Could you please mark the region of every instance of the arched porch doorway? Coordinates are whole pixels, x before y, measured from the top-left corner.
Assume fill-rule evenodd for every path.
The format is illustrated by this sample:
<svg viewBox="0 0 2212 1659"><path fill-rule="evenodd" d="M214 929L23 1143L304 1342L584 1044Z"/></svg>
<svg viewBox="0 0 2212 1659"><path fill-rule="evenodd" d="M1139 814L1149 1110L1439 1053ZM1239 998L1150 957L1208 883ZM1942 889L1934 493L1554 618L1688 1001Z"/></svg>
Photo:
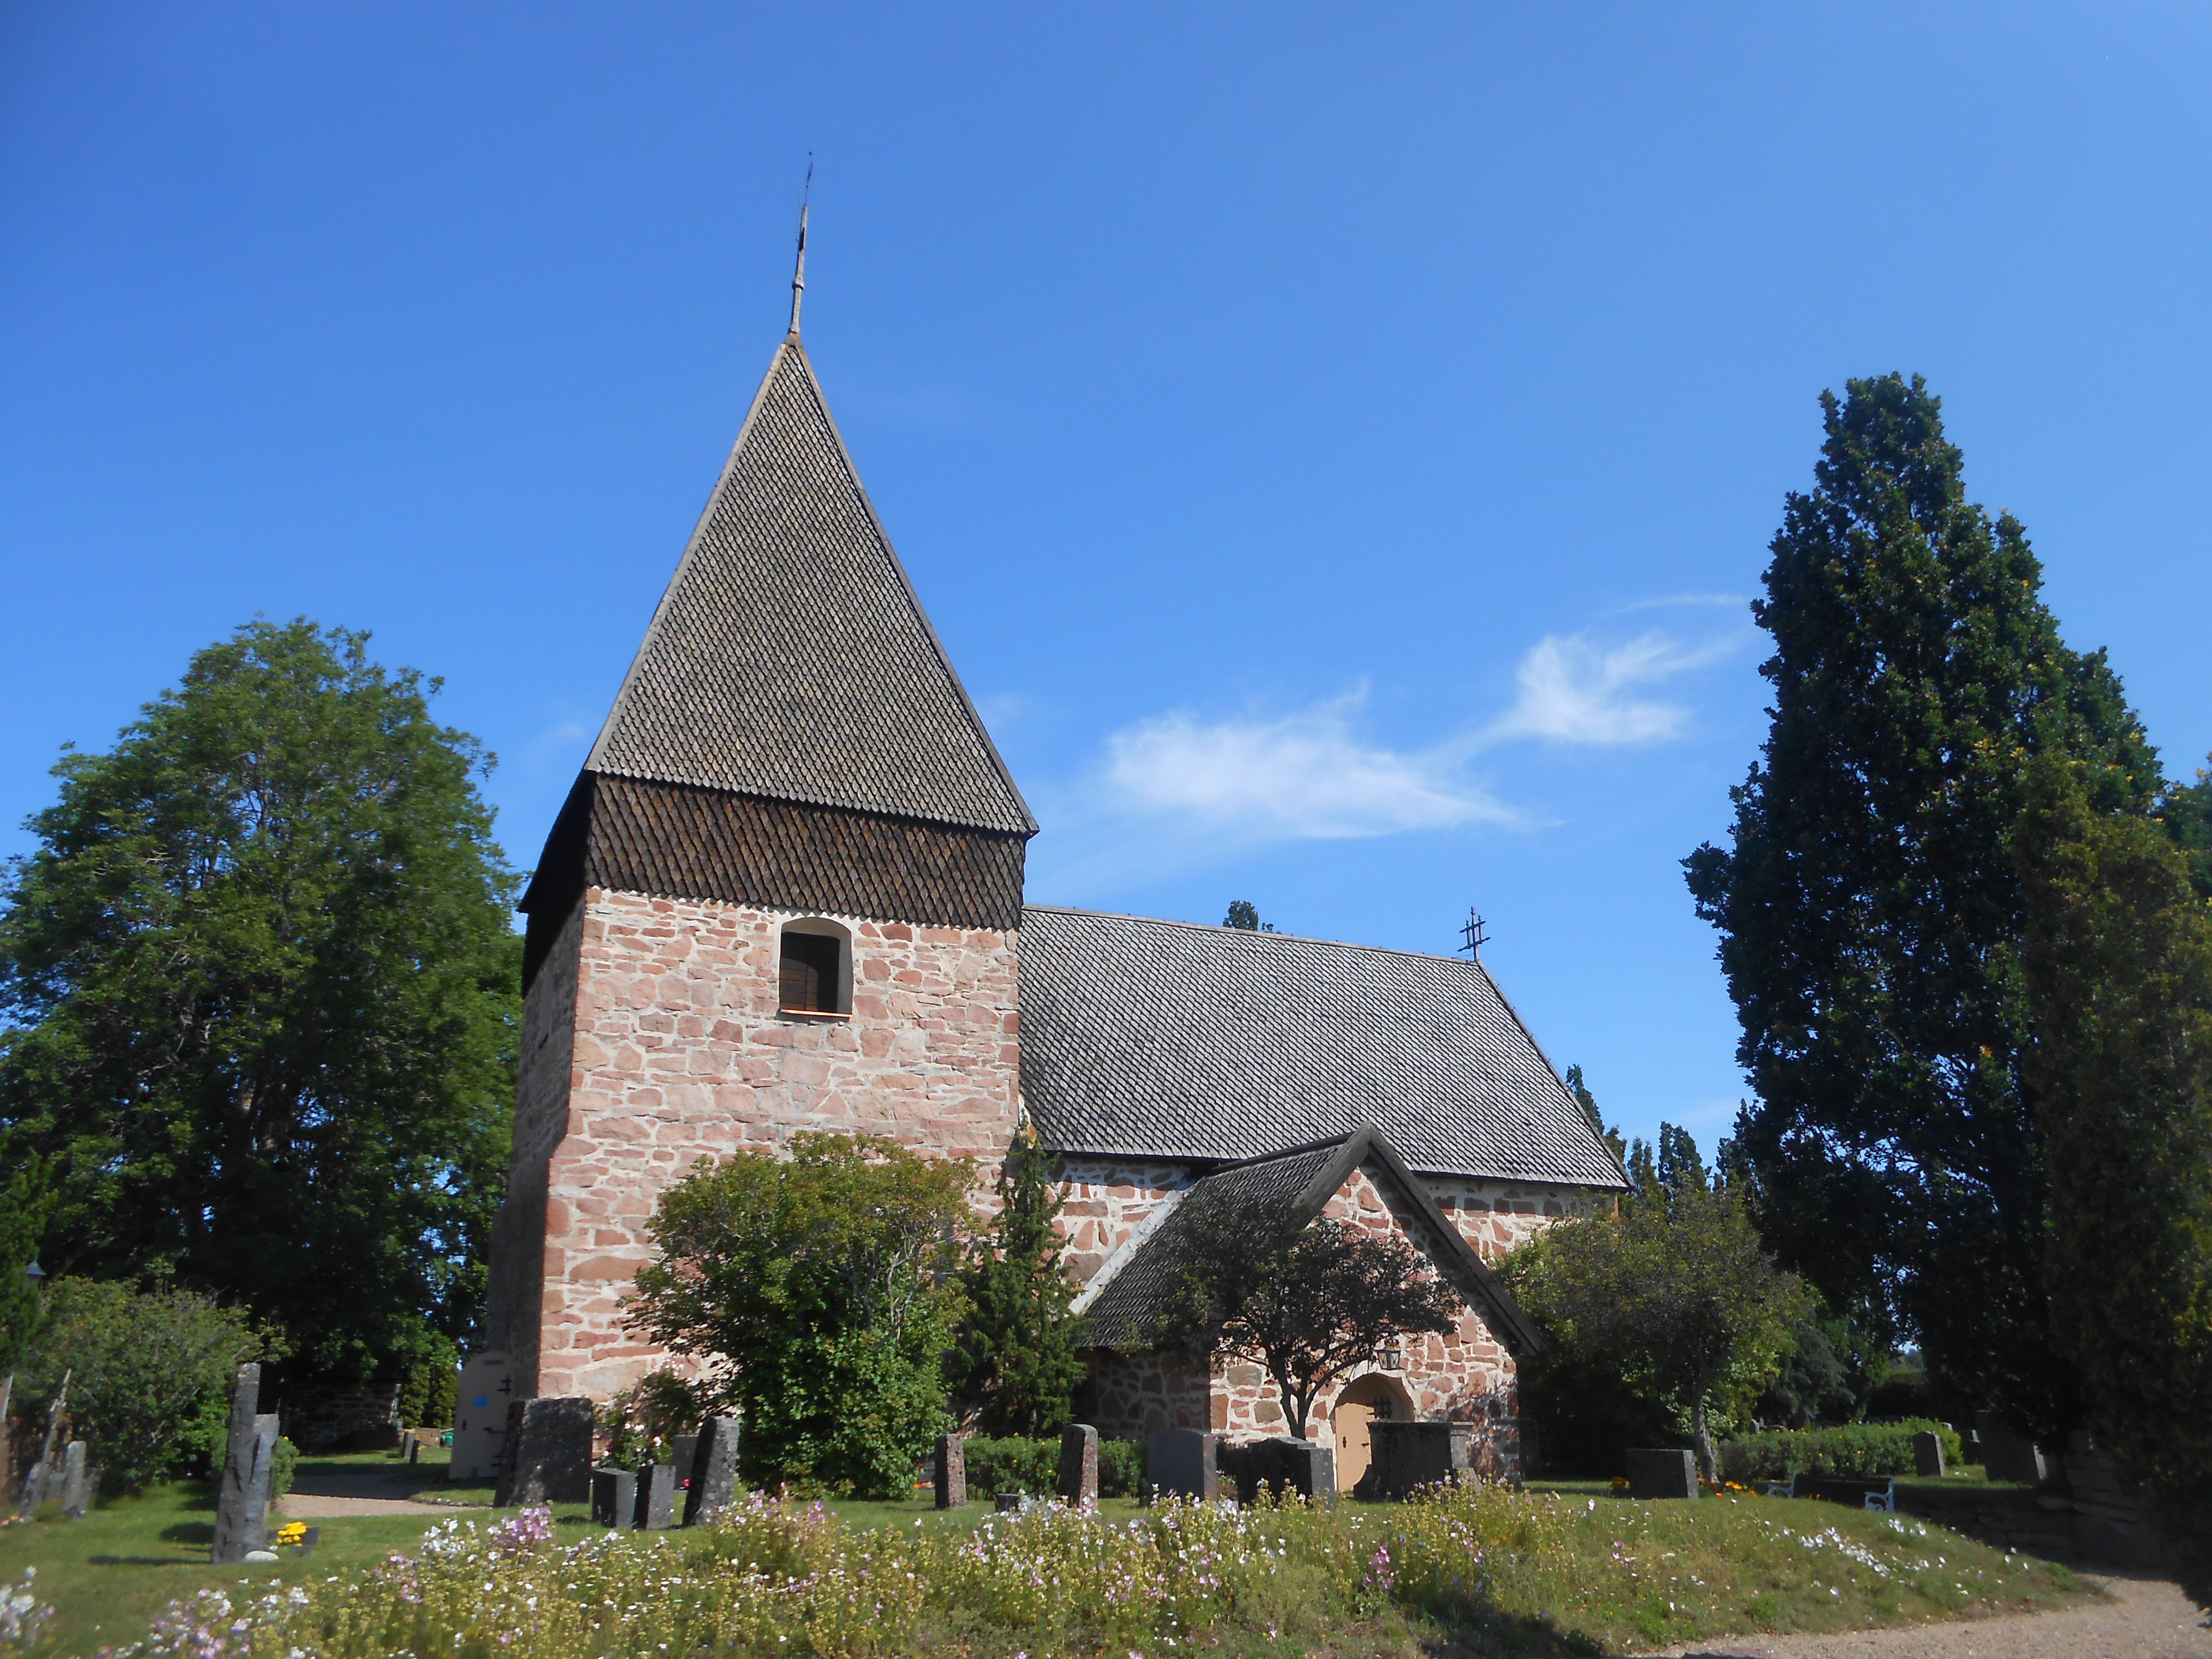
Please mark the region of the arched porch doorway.
<svg viewBox="0 0 2212 1659"><path fill-rule="evenodd" d="M1372 1454L1369 1426L1373 1421L1409 1420L1413 1414L1410 1399L1401 1385L1385 1375L1376 1373L1362 1376L1346 1387L1340 1395L1332 1413L1337 1486L1340 1492L1349 1492L1369 1469Z"/></svg>

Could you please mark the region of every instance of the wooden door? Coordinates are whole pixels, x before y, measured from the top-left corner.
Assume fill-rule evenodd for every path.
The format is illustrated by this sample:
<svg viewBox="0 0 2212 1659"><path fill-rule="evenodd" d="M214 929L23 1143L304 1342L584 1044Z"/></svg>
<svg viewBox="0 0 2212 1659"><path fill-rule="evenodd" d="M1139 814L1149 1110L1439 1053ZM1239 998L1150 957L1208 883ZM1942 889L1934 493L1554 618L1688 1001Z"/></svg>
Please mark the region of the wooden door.
<svg viewBox="0 0 2212 1659"><path fill-rule="evenodd" d="M1369 1468L1372 1455L1369 1425L1375 1420L1395 1420L1403 1413L1400 1392L1389 1378L1370 1374L1354 1382L1342 1392L1332 1414L1335 1443L1335 1469L1339 1492L1350 1492Z"/></svg>

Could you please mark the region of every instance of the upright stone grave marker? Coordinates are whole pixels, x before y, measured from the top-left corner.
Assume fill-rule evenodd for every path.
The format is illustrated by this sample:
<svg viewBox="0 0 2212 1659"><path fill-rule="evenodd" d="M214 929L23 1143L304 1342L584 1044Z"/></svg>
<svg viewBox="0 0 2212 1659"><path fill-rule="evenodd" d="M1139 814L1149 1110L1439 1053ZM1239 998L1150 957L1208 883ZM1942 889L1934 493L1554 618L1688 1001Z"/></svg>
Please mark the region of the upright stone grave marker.
<svg viewBox="0 0 2212 1659"><path fill-rule="evenodd" d="M1697 1476L1694 1454L1686 1449L1628 1449L1625 1455L1632 1499L1693 1498L1702 1496Z"/></svg>
<svg viewBox="0 0 2212 1659"><path fill-rule="evenodd" d="M640 1530L659 1530L671 1528L677 1517L678 1466L672 1463L649 1463L641 1465L635 1473L635 1525Z"/></svg>
<svg viewBox="0 0 2212 1659"><path fill-rule="evenodd" d="M1195 1430L1171 1429L1152 1434L1147 1445L1145 1482L1150 1492L1210 1502L1220 1498L1218 1436Z"/></svg>
<svg viewBox="0 0 2212 1659"><path fill-rule="evenodd" d="M1071 1424L1063 1429L1055 1481L1055 1494L1064 1502L1076 1508L1096 1509L1097 1499L1097 1431L1090 1425Z"/></svg>
<svg viewBox="0 0 2212 1659"><path fill-rule="evenodd" d="M964 1458L965 1435L951 1434L939 1437L936 1443L933 1470L934 1506L940 1510L966 1505L968 1498Z"/></svg>
<svg viewBox="0 0 2212 1659"><path fill-rule="evenodd" d="M68 1444L64 1454L62 1492L62 1508L64 1519L82 1519L90 1506L90 1471L88 1465L86 1442L73 1439Z"/></svg>
<svg viewBox="0 0 2212 1659"><path fill-rule="evenodd" d="M583 1396L515 1401L510 1405L502 1449L503 1465L494 1499L496 1507L590 1502L592 1402Z"/></svg>
<svg viewBox="0 0 2212 1659"><path fill-rule="evenodd" d="M218 1564L244 1561L248 1553L264 1547L277 1421L274 1414L258 1413L260 1365L251 1363L240 1366L234 1382L225 1458L219 1492L212 1561Z"/></svg>
<svg viewBox="0 0 2212 1659"><path fill-rule="evenodd" d="M1334 1448L1327 1444L1284 1436L1219 1446L1217 1456L1224 1483L1233 1481L1239 1503L1255 1503L1262 1489L1278 1494L1294 1492L1314 1500L1333 1504L1335 1494Z"/></svg>
<svg viewBox="0 0 2212 1659"><path fill-rule="evenodd" d="M592 1522L596 1525L618 1530L632 1529L636 1524L636 1474L628 1470L605 1467L592 1470Z"/></svg>
<svg viewBox="0 0 2212 1659"><path fill-rule="evenodd" d="M731 1506L735 1493L738 1419L733 1417L709 1418L702 1426L684 1504L683 1525L696 1526Z"/></svg>
<svg viewBox="0 0 2212 1659"><path fill-rule="evenodd" d="M1355 1490L1360 1498L1401 1499L1426 1485L1457 1482L1470 1474L1474 1454L1474 1426L1448 1423L1384 1420L1370 1425L1371 1455L1369 1469Z"/></svg>
<svg viewBox="0 0 2212 1659"><path fill-rule="evenodd" d="M1942 1477L1945 1472L1943 1444L1940 1435L1933 1431L1921 1431L1915 1434L1913 1443L1916 1474L1923 1477Z"/></svg>

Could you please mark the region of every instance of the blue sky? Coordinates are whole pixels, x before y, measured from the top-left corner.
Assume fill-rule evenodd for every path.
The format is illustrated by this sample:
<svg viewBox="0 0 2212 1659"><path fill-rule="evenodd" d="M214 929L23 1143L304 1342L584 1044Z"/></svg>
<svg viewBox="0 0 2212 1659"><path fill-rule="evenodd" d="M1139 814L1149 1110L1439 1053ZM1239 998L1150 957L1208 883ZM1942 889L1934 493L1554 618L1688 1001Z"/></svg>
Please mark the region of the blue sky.
<svg viewBox="0 0 2212 1659"><path fill-rule="evenodd" d="M1981 500L2026 520L2069 641L2106 647L2172 769L2191 771L2212 743L2204 666L2212 580L2203 518L2212 12L2185 5L1508 8L42 5L0 8L0 851L21 852L62 743L99 748L204 644L256 613L370 629L379 657L445 677L441 713L499 753L489 791L511 857L526 868L598 725L782 330L799 177L816 157L806 340L860 467L936 623L1039 817L1031 897L1210 921L1241 896L1286 931L1447 951L1470 904L1491 919L1490 963L1557 1063L1582 1062L1609 1115L1646 1134L1667 1117L1712 1142L1741 1096L1732 1012L1676 861L1716 834L1765 728L1747 611L1785 491L1810 481L1821 388L1896 368L1930 377Z"/></svg>

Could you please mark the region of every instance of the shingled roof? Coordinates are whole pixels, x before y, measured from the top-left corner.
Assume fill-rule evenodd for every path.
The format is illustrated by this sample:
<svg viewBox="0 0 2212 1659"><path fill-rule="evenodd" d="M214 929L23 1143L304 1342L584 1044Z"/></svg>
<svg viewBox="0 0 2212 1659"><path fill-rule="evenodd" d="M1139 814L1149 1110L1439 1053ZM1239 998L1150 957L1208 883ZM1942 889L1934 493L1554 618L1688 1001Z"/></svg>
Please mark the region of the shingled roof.
<svg viewBox="0 0 2212 1659"><path fill-rule="evenodd" d="M1103 1266L1074 1305L1085 1322L1083 1340L1091 1346L1120 1349L1143 1348L1181 1285L1190 1264L1191 1242L1209 1212L1247 1217L1257 1211L1300 1227L1316 1219L1354 1171L1365 1165L1381 1185L1409 1235L1512 1352L1522 1355L1541 1348L1541 1337L1522 1309L1442 1212L1386 1137L1364 1127L1306 1146L1288 1149L1231 1166L1162 1202L1145 1225Z"/></svg>
<svg viewBox="0 0 2212 1659"><path fill-rule="evenodd" d="M1037 827L958 680L863 489L795 333L780 347L587 763L586 771L1026 836Z"/></svg>
<svg viewBox="0 0 2212 1659"><path fill-rule="evenodd" d="M1380 1129L1413 1168L1428 1173L1625 1188L1621 1169L1484 968L1474 962L1308 939L1049 907L1025 906L1020 949L1021 1073L1024 1102L1043 1143L1057 1151L1191 1160L1243 1160L1260 1149L1313 1142L1367 1125Z"/></svg>

